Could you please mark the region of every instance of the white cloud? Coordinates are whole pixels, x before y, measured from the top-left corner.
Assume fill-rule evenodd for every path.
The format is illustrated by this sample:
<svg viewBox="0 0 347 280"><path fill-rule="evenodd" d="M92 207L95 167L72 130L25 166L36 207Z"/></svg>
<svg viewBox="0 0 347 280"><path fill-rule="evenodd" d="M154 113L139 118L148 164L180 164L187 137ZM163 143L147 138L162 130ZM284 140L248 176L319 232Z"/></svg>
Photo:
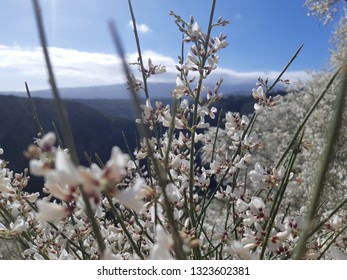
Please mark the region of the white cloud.
<svg viewBox="0 0 347 280"><path fill-rule="evenodd" d="M136 27L138 32L141 33L146 33L151 32L151 30L147 25L142 23L143 24L138 24L137 22ZM133 23L131 19L129 22L129 26L133 29Z"/></svg>
<svg viewBox="0 0 347 280"><path fill-rule="evenodd" d="M65 87L89 86L99 84L109 84L120 83L124 81L124 75L122 74L120 60L114 55L80 51L71 49L51 48L49 50L54 70L55 76L58 82L58 86ZM44 89L49 87L45 65L41 48L23 48L16 46L0 46L0 91L24 91L24 81L27 81L32 90L40 89Z"/></svg>
<svg viewBox="0 0 347 280"><path fill-rule="evenodd" d="M217 68L213 75L214 76L223 77L224 83L227 84L232 85L256 83L260 77L264 80L268 78L270 82L274 82L280 74L280 71L255 71L241 72L226 68ZM288 78L291 82L295 82L299 80L306 80L310 78L310 74L306 71L287 71L282 77L283 80Z"/></svg>
<svg viewBox="0 0 347 280"><path fill-rule="evenodd" d="M110 54L80 51L71 49L55 48L49 48L55 75L59 87L81 87L99 85L107 85L125 83L125 78L122 69L121 61L117 56ZM31 90L45 89L49 88L46 69L41 48L24 48L17 46L10 46L0 45L0 91L25 91L24 82L27 81ZM255 84L260 76L265 79L269 77L270 81L275 79L279 73L278 71L264 72L260 71L248 72L241 72L226 68L218 68L211 76L211 83L213 83L221 77L223 77L225 85L234 86L248 84ZM150 82L169 82L175 85L175 80L177 73L175 66L177 62L171 57L149 50L143 52L143 59L146 67L149 57L154 64L160 64L166 66L167 72L150 78ZM303 71L294 71L285 73L283 78L292 80L292 82L298 79L305 80L310 75ZM127 61L132 62L137 62L137 53L127 54ZM140 73L136 67L131 67L136 76L140 78Z"/></svg>

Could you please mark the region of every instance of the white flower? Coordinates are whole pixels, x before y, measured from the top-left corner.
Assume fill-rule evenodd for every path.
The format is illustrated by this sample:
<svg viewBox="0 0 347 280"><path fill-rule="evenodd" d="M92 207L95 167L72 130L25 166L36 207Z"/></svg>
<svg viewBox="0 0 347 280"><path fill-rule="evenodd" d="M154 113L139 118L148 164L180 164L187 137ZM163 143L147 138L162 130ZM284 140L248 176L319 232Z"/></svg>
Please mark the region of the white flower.
<svg viewBox="0 0 347 280"><path fill-rule="evenodd" d="M260 145L260 141L256 132L255 133L254 131L249 134L248 134L244 137L243 146L249 149L253 149L259 147Z"/></svg>
<svg viewBox="0 0 347 280"><path fill-rule="evenodd" d="M176 86L173 92L173 96L177 99L181 98L183 95L188 94L189 90L185 83L180 76L177 76L176 81Z"/></svg>
<svg viewBox="0 0 347 280"><path fill-rule="evenodd" d="M217 111L217 109L215 107L209 108L206 106L198 106L198 112L201 117L203 117L207 115L211 117L211 119L215 119L215 114Z"/></svg>
<svg viewBox="0 0 347 280"><path fill-rule="evenodd" d="M268 174L262 166L257 162L255 165L255 169L251 171L250 172L249 174L252 181L256 182L264 180L266 175Z"/></svg>
<svg viewBox="0 0 347 280"><path fill-rule="evenodd" d="M55 169L53 169L49 171L45 174L47 180L51 180L56 182L62 185L68 184L69 185L76 185L80 183L81 183L81 178L78 170L71 160L71 159L68 153L60 149L58 149L56 153L55 162Z"/></svg>
<svg viewBox="0 0 347 280"><path fill-rule="evenodd" d="M166 67L164 66L159 65L161 64L157 65L154 65L149 57L148 62L148 66L149 68L148 72L149 72L148 76L152 74L161 74L166 72Z"/></svg>
<svg viewBox="0 0 347 280"><path fill-rule="evenodd" d="M232 196L232 189L230 185L227 185L226 189L221 191L217 191L215 195L216 198L219 199L225 199L229 200Z"/></svg>
<svg viewBox="0 0 347 280"><path fill-rule="evenodd" d="M225 126L227 131L227 135L230 136L235 136L235 133L239 139L240 136L241 138L242 132L246 127L247 127L249 122L249 118L248 117L243 115L242 118L239 113L235 113L227 112L225 116L226 116L226 122Z"/></svg>
<svg viewBox="0 0 347 280"><path fill-rule="evenodd" d="M247 203L241 199L239 197L236 202L236 207L240 213L243 212L245 212L248 208L248 203Z"/></svg>
<svg viewBox="0 0 347 280"><path fill-rule="evenodd" d="M252 92L253 97L259 102L254 104L254 108L256 112L259 112L265 108L269 109L267 110L272 110L273 107L277 106L281 97L280 95L277 95L273 97L271 95L268 99L262 87L260 85L257 89L253 89Z"/></svg>
<svg viewBox="0 0 347 280"><path fill-rule="evenodd" d="M11 185L11 179L7 178L7 173L6 169L2 169L1 171L0 169L0 192L11 193L13 193L14 195L15 191L14 189Z"/></svg>
<svg viewBox="0 0 347 280"><path fill-rule="evenodd" d="M28 201L32 203L35 202L40 195L40 194L41 193L38 192L34 193L23 195L23 198Z"/></svg>
<svg viewBox="0 0 347 280"><path fill-rule="evenodd" d="M278 168L272 168L272 170L268 169L266 170L257 162L255 165L255 169L251 171L249 173L251 181L252 181L258 184L258 187L262 187L261 188L265 187L278 186L284 176L285 172L285 169L282 165Z"/></svg>
<svg viewBox="0 0 347 280"><path fill-rule="evenodd" d="M142 104L141 107L142 111L143 109L142 116L142 122L141 119L136 119L136 121L137 123L150 124L150 129L152 130L154 127L154 122L156 122L157 116L156 118L155 112L151 104L151 103L150 99L146 99L146 104Z"/></svg>
<svg viewBox="0 0 347 280"><path fill-rule="evenodd" d="M167 234L164 228L159 224L157 224L155 230L155 243L153 247L150 255L150 259L155 260L173 260L172 256L169 251L172 245L172 241L171 237Z"/></svg>
<svg viewBox="0 0 347 280"><path fill-rule="evenodd" d="M103 177L104 176L104 172L97 164L93 163L92 163L89 168L79 167L80 176L81 176L82 183L86 191L92 193L96 191L98 192L102 191L106 190L105 189L109 184L108 180Z"/></svg>
<svg viewBox="0 0 347 280"><path fill-rule="evenodd" d="M200 63L194 55L190 54L188 54L188 59L186 63L182 66L182 69L190 71L198 71L200 64Z"/></svg>
<svg viewBox="0 0 347 280"><path fill-rule="evenodd" d="M337 215L335 215L333 219L332 219L328 225L328 228L333 231L335 231L339 229L342 223L342 218Z"/></svg>
<svg viewBox="0 0 347 280"><path fill-rule="evenodd" d="M124 190L117 192L115 196L120 203L126 207L131 209L137 212L140 212L144 205L144 203L142 200L146 195L147 186L146 185L144 179L140 178L138 179L137 179L134 185L128 187Z"/></svg>
<svg viewBox="0 0 347 280"><path fill-rule="evenodd" d="M245 169L247 168L247 164L250 162L252 157L251 154L248 153L243 156L245 157L242 157L239 161L239 156L236 157L235 162L235 167L239 168L240 169Z"/></svg>
<svg viewBox="0 0 347 280"><path fill-rule="evenodd" d="M21 233L29 228L29 225L24 221L22 217L18 216L15 221L15 222L10 225L12 231L16 233Z"/></svg>
<svg viewBox="0 0 347 280"><path fill-rule="evenodd" d="M260 86L256 89L252 89L252 94L255 99L260 100L266 100L266 96L265 94L262 86Z"/></svg>
<svg viewBox="0 0 347 280"><path fill-rule="evenodd" d="M165 189L167 195L170 202L176 203L176 202L180 201L181 197L181 195L178 189L174 184L171 183L167 185Z"/></svg>
<svg viewBox="0 0 347 280"><path fill-rule="evenodd" d="M31 159L29 163L29 169L31 173L32 174L36 176L44 176L50 169L50 168L44 161L35 159Z"/></svg>
<svg viewBox="0 0 347 280"><path fill-rule="evenodd" d="M190 37L193 41L196 41L203 36L203 34L201 28L197 22L195 21L192 26L190 24L188 27L188 33Z"/></svg>
<svg viewBox="0 0 347 280"><path fill-rule="evenodd" d="M56 136L53 132L49 132L42 137L42 138L37 140L37 143L40 148L44 151L50 151L54 145L56 141Z"/></svg>
<svg viewBox="0 0 347 280"><path fill-rule="evenodd" d="M250 210L247 210L245 214L242 215L244 219L243 221L246 225L250 226L254 223L258 221L264 220L266 213L265 205L262 199L257 197L253 197L252 196L251 201L248 205Z"/></svg>
<svg viewBox="0 0 347 280"><path fill-rule="evenodd" d="M64 249L63 249L61 253L57 259L60 260L74 260L74 257L70 254Z"/></svg>
<svg viewBox="0 0 347 280"><path fill-rule="evenodd" d="M15 236L20 234L24 231L28 229L29 227L28 223L24 221L22 217L18 216L15 221L16 222L11 222L9 226L9 229L7 229L5 225L0 222L0 233L2 232L6 234L6 235Z"/></svg>
<svg viewBox="0 0 347 280"><path fill-rule="evenodd" d="M66 185L62 185L56 182L49 179L48 179L45 184L45 189L56 198L61 199L59 200L66 201L70 197L70 193L67 188Z"/></svg>
<svg viewBox="0 0 347 280"><path fill-rule="evenodd" d="M245 249L243 245L238 241L233 241L231 245L231 251L235 254L236 254L239 259L244 260L250 260L254 259L254 256L251 254L249 249Z"/></svg>
<svg viewBox="0 0 347 280"><path fill-rule="evenodd" d="M219 39L221 38L218 37L214 38L214 45L213 47L214 51L219 51L219 50L227 47L228 46L228 42L225 40L221 40Z"/></svg>
<svg viewBox="0 0 347 280"><path fill-rule="evenodd" d="M213 54L212 56L208 58L209 67L208 65L209 72L211 72L211 71L216 69L218 65L219 61L219 57L220 56L216 55Z"/></svg>
<svg viewBox="0 0 347 280"><path fill-rule="evenodd" d="M252 197L249 206L251 211L253 215L257 216L262 213L265 209L265 205L262 199L257 197Z"/></svg>
<svg viewBox="0 0 347 280"><path fill-rule="evenodd" d="M52 222L53 221L58 221L66 217L69 213L68 208L62 205L57 204L55 203L51 203L41 199L36 201L36 207L37 205L39 211L36 217L38 220L43 222L46 221Z"/></svg>
<svg viewBox="0 0 347 280"><path fill-rule="evenodd" d="M129 155L125 154L122 153L119 147L113 147L112 150L110 159L109 159L105 165L104 170L104 177L108 179L109 181L114 182L119 182L127 175L126 170L127 164L129 160Z"/></svg>

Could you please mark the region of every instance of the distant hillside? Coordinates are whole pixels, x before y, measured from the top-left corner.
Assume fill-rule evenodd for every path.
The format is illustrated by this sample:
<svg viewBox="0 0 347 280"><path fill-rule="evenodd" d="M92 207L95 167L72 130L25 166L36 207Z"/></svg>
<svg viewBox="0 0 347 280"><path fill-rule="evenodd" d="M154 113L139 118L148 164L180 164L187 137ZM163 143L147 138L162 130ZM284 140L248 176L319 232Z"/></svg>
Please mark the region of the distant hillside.
<svg viewBox="0 0 347 280"><path fill-rule="evenodd" d="M109 158L111 149L114 145L118 146L125 152L127 152L126 146L123 140L122 131L126 136L132 152L136 146L137 141L136 126L134 119L134 113L132 100L91 99L67 99L66 103L75 140L81 162L85 165L84 150L93 157L96 152L104 162ZM0 95L0 147L4 148L5 152L3 157L10 162L9 167L15 171L20 172L28 166L28 162L23 155L23 151L27 149L28 145L32 143L38 132L36 124L33 118L29 99L22 97ZM33 100L42 125L46 132L53 131L52 121L59 127L59 123L55 109L55 105L52 99L34 98ZM224 111L240 112L242 114L250 114L253 110L254 101L252 97L242 95L240 96L229 96L221 99L215 106ZM31 190L39 190L38 187L42 186L42 182L33 177L30 183ZM173 100L165 99L163 104L170 104ZM211 121L212 125L216 124L216 119Z"/></svg>
<svg viewBox="0 0 347 280"><path fill-rule="evenodd" d="M129 99L122 99L118 100L114 99L72 99L72 100L83 104L98 111L105 116L114 119L122 118L127 119L135 119L136 114L135 113L133 100ZM173 100L172 99L159 99L164 104L172 104ZM155 106L155 99L151 99L152 106ZM144 104L145 102L144 100L140 101Z"/></svg>
<svg viewBox="0 0 347 280"><path fill-rule="evenodd" d="M61 98L78 99L100 99L119 100L123 99L130 100L131 96L126 84L114 84L116 85L93 86L89 87L67 88L60 88L59 90ZM151 99L166 99L171 98L171 94L175 87L175 83L153 83L149 82L148 85ZM253 84L249 84L240 86L223 84L222 89L225 95L244 95L250 91L254 87ZM51 98L52 96L51 90L38 90L37 91L31 90L32 96L42 98ZM23 92L0 92L0 95L13 95L15 96L26 97L25 89L23 84ZM140 97L144 97L144 92L140 93ZM213 89L215 85L208 85Z"/></svg>
<svg viewBox="0 0 347 280"><path fill-rule="evenodd" d="M133 120L119 118L115 120L107 117L98 111L75 101L66 101L68 111L80 160L86 164L83 154L84 150L93 156L96 152L105 162L109 157L112 146L117 145L124 151L126 150L122 135L122 131L124 131L131 147L134 148L136 141L136 126ZM23 156L23 152L37 135L37 127L32 116L32 112L28 98L23 98L11 96L0 96L0 145L5 151L4 158L10 162L9 167L16 171L21 171L28 166L28 162ZM53 130L52 121L59 127L59 122L55 110L55 106L52 99L39 99L35 98L34 103L42 124L46 132ZM30 187L35 188L32 183Z"/></svg>
<svg viewBox="0 0 347 280"><path fill-rule="evenodd" d="M120 118L129 119L135 119L135 113L133 104L132 100L128 100L100 99L72 99L75 101L83 104L98 111L105 116L114 119ZM254 98L250 95L230 95L223 98L218 102L213 105L219 109L223 108L224 112L229 111L239 112L242 114L250 114L253 110ZM172 104L173 102L172 98L160 99L163 104ZM151 101L153 106L155 106L155 98Z"/></svg>

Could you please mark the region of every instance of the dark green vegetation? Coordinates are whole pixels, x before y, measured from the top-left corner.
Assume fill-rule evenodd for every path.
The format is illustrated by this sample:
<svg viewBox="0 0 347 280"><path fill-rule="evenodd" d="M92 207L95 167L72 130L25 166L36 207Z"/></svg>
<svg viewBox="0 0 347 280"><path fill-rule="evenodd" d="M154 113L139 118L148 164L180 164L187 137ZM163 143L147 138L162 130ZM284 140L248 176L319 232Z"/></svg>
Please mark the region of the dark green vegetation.
<svg viewBox="0 0 347 280"><path fill-rule="evenodd" d="M134 120L117 118L113 119L106 116L103 113L76 101L67 101L66 104L78 151L79 157L82 163L86 164L84 154L84 150L93 157L96 152L104 162L109 158L112 146L116 145L126 152L126 147L123 140L122 131L124 131L130 146L135 148L136 134L136 128ZM11 96L0 96L0 144L6 153L2 156L9 162L10 169L20 172L28 166L28 160L23 156L23 152L33 140L37 135L38 129L33 117L29 99ZM39 117L45 132L54 131L52 121L59 127L59 123L57 117L54 103L52 99L40 99L34 98L33 100ZM36 191L42 188L42 184L36 185L35 178L30 184L30 188Z"/></svg>
<svg viewBox="0 0 347 280"><path fill-rule="evenodd" d="M133 151L137 144L136 125L134 119L134 112L131 100L93 99L68 99L65 100L80 160L82 164L86 165L87 163L85 159L84 152L89 154L94 162L96 161L94 156L96 152L104 162L109 158L111 149L115 145L120 147L124 152L128 152L123 137L122 132L124 132L128 142L129 147ZM22 172L28 165L28 161L23 155L29 144L33 143L35 137L37 137L38 129L34 119L29 99L22 97L0 95L0 146L4 149L5 153L2 157L9 162L9 168L17 172ZM52 99L39 98L33 98L35 107L45 132L54 131L52 122L54 122L59 129L59 124L55 109L54 103ZM218 107L223 108L223 112L230 111L240 112L242 114L248 114L253 111L253 106L254 102L252 96L229 96L219 101ZM42 181L32 176L28 187L33 191L39 191L42 187ZM168 99L163 101L164 104L168 104L172 101ZM152 104L154 108L154 102Z"/></svg>

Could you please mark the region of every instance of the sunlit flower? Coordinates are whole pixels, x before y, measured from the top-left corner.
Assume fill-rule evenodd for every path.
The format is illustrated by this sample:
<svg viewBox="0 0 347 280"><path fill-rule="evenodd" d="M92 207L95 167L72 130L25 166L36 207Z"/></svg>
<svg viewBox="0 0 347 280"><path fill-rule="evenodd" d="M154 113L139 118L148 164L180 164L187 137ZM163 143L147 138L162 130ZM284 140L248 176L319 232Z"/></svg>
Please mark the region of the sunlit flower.
<svg viewBox="0 0 347 280"><path fill-rule="evenodd" d="M18 216L15 221L16 222L11 222L9 226L9 229L5 227L5 225L0 222L0 233L2 233L6 236L16 236L20 235L23 231L27 230L29 227L28 223L24 221L24 220L22 217Z"/></svg>
<svg viewBox="0 0 347 280"><path fill-rule="evenodd" d="M121 204L128 208L129 208L137 212L140 212L144 205L144 203L142 199L146 196L147 192L145 191L151 191L146 185L144 180L142 179L137 179L134 185L130 186L124 190L117 192L115 196L119 202Z"/></svg>
<svg viewBox="0 0 347 280"><path fill-rule="evenodd" d="M153 248L151 252L150 257L152 260L172 260L173 258L170 252L171 247L172 245L172 241L171 237L167 234L164 228L159 224L158 224L155 229L155 242Z"/></svg>
<svg viewBox="0 0 347 280"><path fill-rule="evenodd" d="M249 249L245 249L241 242L235 241L233 241L231 245L231 250L234 254L238 256L239 259L244 260L251 260L256 258L251 254Z"/></svg>
<svg viewBox="0 0 347 280"><path fill-rule="evenodd" d="M44 152L51 151L51 150L55 144L56 140L56 135L52 132L48 132L50 133L45 134L42 138L37 140L37 143L38 145Z"/></svg>
<svg viewBox="0 0 347 280"><path fill-rule="evenodd" d="M67 185L62 185L54 181L48 179L45 184L45 190L54 196L54 197L63 201L66 201L70 199L71 198L71 194L69 190L68 189Z"/></svg>
<svg viewBox="0 0 347 280"><path fill-rule="evenodd" d="M268 169L266 170L258 163L255 164L255 169L251 171L250 172L249 174L252 181L258 184L259 187L264 187L277 186L281 181L284 176L285 172L285 170L283 166L282 165L278 168Z"/></svg>
<svg viewBox="0 0 347 280"><path fill-rule="evenodd" d="M203 35L200 25L195 21L193 24L188 26L188 33L192 41L198 41Z"/></svg>
<svg viewBox="0 0 347 280"><path fill-rule="evenodd" d="M228 42L227 41L223 39L222 38L222 41L220 37L223 37L222 33L221 36L219 37L214 38L214 45L213 47L214 51L218 51L222 49L227 47L228 46Z"/></svg>
<svg viewBox="0 0 347 280"><path fill-rule="evenodd" d="M266 96L265 94L262 86L260 86L256 89L252 89L252 94L255 99L264 101L266 100Z"/></svg>
<svg viewBox="0 0 347 280"><path fill-rule="evenodd" d="M327 224L327 226L330 230L334 231L338 230L341 226L342 224L342 220L343 222L342 218L337 215L335 215L331 221Z"/></svg>
<svg viewBox="0 0 347 280"><path fill-rule="evenodd" d="M39 211L37 215L37 219L42 222L49 221L49 222L58 221L66 217L69 213L68 207L54 203L51 203L44 200L37 200L36 202L36 206L37 206Z"/></svg>
<svg viewBox="0 0 347 280"><path fill-rule="evenodd" d="M15 193L15 191L11 184L11 179L7 177L7 173L6 169L2 169L1 171L0 169L0 192L11 193Z"/></svg>
<svg viewBox="0 0 347 280"><path fill-rule="evenodd" d="M104 172L103 176L109 180L111 182L115 182L117 183L121 181L126 175L126 170L127 164L129 160L129 155L122 153L119 147L113 147L112 150L110 159L106 162L104 169L103 168Z"/></svg>
<svg viewBox="0 0 347 280"><path fill-rule="evenodd" d="M55 160L55 168L48 171L45 175L49 180L54 181L58 183L63 185L65 184L76 185L80 183L81 182L81 178L79 172L77 168L71 160L70 156L67 152L60 149L58 149L56 153Z"/></svg>
<svg viewBox="0 0 347 280"><path fill-rule="evenodd" d="M148 72L149 72L148 76L152 74L156 75L157 74L161 74L166 72L166 67L164 66L159 65L155 65L153 64L151 59L149 57L148 62L148 68L149 66Z"/></svg>
<svg viewBox="0 0 347 280"><path fill-rule="evenodd" d="M189 91L189 90L187 86L180 76L177 76L176 81L176 86L173 92L173 96L177 99L181 98L183 95L187 95Z"/></svg>
<svg viewBox="0 0 347 280"><path fill-rule="evenodd" d="M43 176L51 169L51 165L43 161L44 160L31 159L29 163L29 169L31 173L32 174L36 176Z"/></svg>
<svg viewBox="0 0 347 280"><path fill-rule="evenodd" d="M254 108L256 112L259 112L265 108L269 109L267 110L272 110L272 108L278 105L280 100L281 96L279 95L267 97L262 86L260 86L256 89L253 89L252 92L253 97L259 102L254 104Z"/></svg>
<svg viewBox="0 0 347 280"><path fill-rule="evenodd" d="M167 196L169 200L169 201L174 203L180 201L181 197L181 195L177 187L173 184L168 184L165 189Z"/></svg>

